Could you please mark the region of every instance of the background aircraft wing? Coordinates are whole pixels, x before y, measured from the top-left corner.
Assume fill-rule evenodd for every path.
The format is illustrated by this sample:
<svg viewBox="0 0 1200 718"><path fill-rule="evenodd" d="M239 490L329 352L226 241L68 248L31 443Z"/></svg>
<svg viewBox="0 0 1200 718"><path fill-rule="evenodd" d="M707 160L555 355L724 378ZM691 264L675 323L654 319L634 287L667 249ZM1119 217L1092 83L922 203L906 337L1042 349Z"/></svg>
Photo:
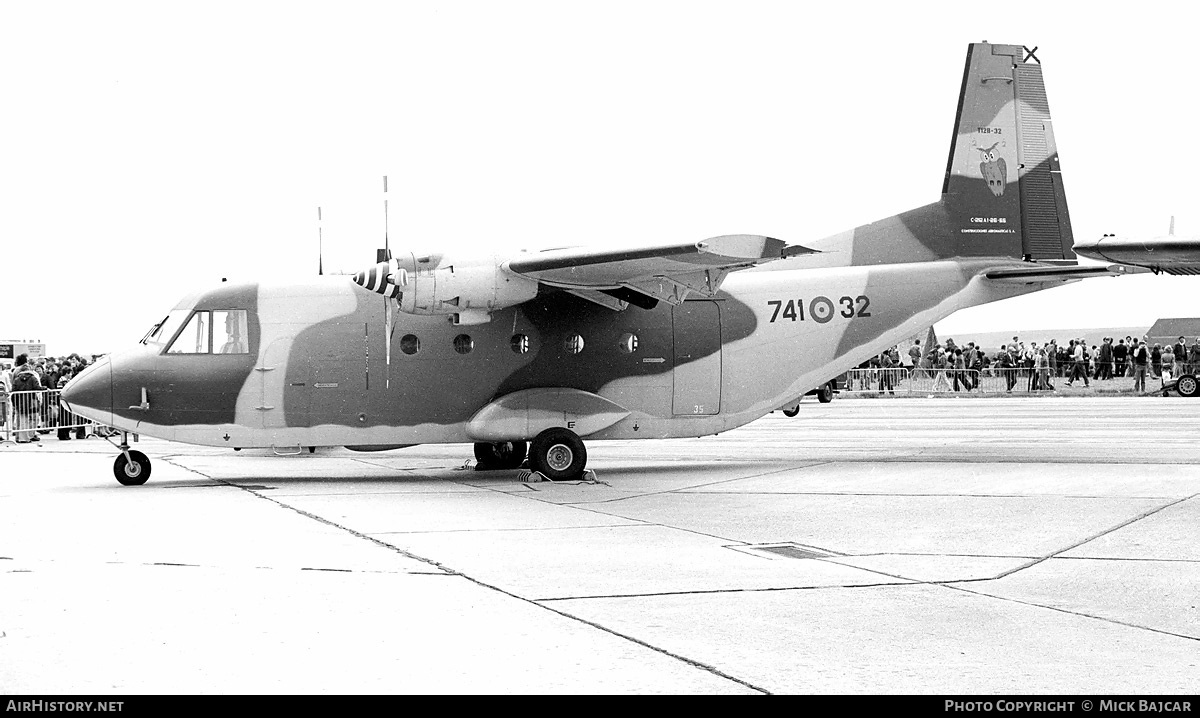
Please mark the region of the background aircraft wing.
<svg viewBox="0 0 1200 718"><path fill-rule="evenodd" d="M570 248L548 250L523 256L506 262L504 266L510 271L571 292L614 309L623 309L625 303L651 308L660 300L678 305L691 292L712 297L728 273L775 260L817 252L806 247L759 235L726 235L695 242L622 249Z"/></svg>
<svg viewBox="0 0 1200 718"><path fill-rule="evenodd" d="M1076 243L1075 250L1081 255L1100 260L1116 262L1148 268L1156 272L1179 275L1200 275L1200 237L1185 237L1172 235L1143 239L1125 238L1107 235L1093 242Z"/></svg>

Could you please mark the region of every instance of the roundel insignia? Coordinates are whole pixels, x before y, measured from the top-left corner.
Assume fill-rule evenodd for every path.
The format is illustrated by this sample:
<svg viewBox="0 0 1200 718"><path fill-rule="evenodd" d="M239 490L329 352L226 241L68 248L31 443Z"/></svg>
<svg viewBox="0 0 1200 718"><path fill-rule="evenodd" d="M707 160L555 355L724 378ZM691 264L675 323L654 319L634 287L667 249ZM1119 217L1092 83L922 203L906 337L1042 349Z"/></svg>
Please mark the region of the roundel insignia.
<svg viewBox="0 0 1200 718"><path fill-rule="evenodd" d="M818 323L828 323L834 314L834 306L831 300L824 296L817 296L811 300L809 307L810 316Z"/></svg>

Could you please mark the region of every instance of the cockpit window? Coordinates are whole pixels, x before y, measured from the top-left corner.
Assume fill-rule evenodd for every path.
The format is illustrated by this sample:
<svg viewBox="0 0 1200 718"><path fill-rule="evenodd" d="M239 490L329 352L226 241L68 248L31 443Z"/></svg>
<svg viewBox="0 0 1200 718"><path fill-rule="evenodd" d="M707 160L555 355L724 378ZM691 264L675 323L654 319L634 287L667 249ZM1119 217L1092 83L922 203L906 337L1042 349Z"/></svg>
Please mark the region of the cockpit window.
<svg viewBox="0 0 1200 718"><path fill-rule="evenodd" d="M248 354L247 310L213 311L214 348L217 353L230 354Z"/></svg>
<svg viewBox="0 0 1200 718"><path fill-rule="evenodd" d="M209 353L210 341L211 313L206 311L200 311L194 313L182 331L168 349L169 354L204 354Z"/></svg>
<svg viewBox="0 0 1200 718"><path fill-rule="evenodd" d="M217 310L215 311L198 311L193 313L185 326L168 350L168 354L249 354L247 310Z"/></svg>
<svg viewBox="0 0 1200 718"><path fill-rule="evenodd" d="M152 344L163 345L170 341L177 330L190 314L189 310L173 310L165 318L154 326L142 340L142 344Z"/></svg>

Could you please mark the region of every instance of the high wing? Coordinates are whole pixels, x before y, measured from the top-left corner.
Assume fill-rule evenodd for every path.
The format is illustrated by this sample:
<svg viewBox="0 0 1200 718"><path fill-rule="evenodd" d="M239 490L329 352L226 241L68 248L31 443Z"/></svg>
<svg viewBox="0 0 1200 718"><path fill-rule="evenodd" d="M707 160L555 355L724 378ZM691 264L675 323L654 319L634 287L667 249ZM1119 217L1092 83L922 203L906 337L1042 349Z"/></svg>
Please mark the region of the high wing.
<svg viewBox="0 0 1200 718"><path fill-rule="evenodd" d="M695 242L622 249L569 248L549 250L505 262L502 268L549 286L558 287L613 309L623 309L627 303L651 309L659 300L678 305L692 292L705 297L713 297L728 273L779 259L813 253L817 250L758 235L726 235Z"/></svg>

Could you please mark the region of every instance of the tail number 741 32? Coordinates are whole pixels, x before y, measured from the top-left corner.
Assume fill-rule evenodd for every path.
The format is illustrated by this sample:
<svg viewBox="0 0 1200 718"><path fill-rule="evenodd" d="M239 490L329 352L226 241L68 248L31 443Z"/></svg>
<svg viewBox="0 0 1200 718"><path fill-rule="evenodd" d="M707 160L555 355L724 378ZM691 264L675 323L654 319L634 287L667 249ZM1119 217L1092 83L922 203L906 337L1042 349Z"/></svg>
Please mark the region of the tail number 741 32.
<svg viewBox="0 0 1200 718"><path fill-rule="evenodd" d="M770 300L766 303L774 309L769 322L773 323L782 319L788 319L792 321L805 321L809 319L818 323L827 323L836 315L849 319L864 317L870 317L870 299L865 295L858 295L857 297L843 296L838 299L836 305L829 297L817 296L808 301L806 314L806 304L804 299Z"/></svg>

